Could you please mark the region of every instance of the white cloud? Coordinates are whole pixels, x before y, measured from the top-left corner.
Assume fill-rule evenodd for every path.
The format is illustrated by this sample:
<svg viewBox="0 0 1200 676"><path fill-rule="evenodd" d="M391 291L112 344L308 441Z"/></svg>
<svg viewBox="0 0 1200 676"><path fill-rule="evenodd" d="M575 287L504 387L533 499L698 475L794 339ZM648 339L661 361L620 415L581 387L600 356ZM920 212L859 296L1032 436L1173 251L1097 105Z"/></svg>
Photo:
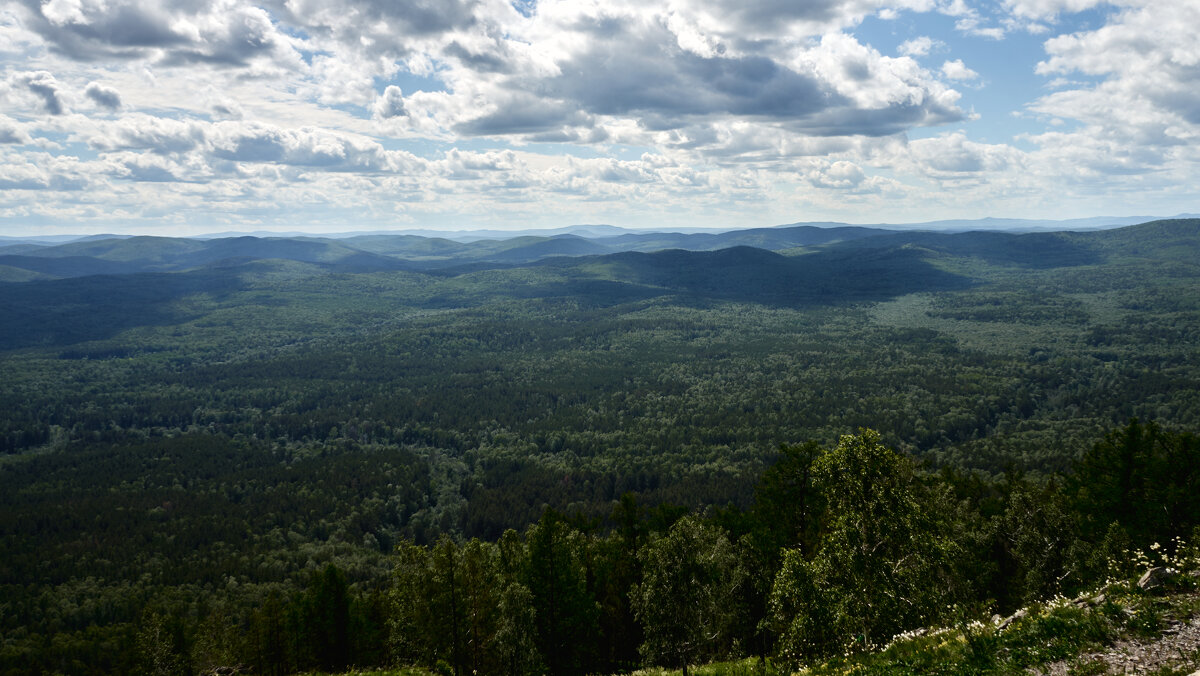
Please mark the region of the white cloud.
<svg viewBox="0 0 1200 676"><path fill-rule="evenodd" d="M1101 181L1115 193L1188 197L1200 158L1200 49L1187 31L1200 23L1196 2L1114 0L1098 26L1079 27L1068 15L1101 6L1091 0L820 0L782 3L777 0L544 0L515 7L506 0L170 0L10 0L0 11L0 158L4 165L0 213L64 219L181 222L355 222L361 221L558 222L574 218L657 223L672 213L683 223L794 219L796 210L862 221L862 216L1005 207L1024 210L1085 194L1090 209ZM988 123L1014 117L991 109L981 122L964 111L980 104L977 82L1006 86L970 47L949 60L945 16L967 35L1000 39L1015 30L1075 31L1048 38L1039 72L1055 83L1011 102L1024 135ZM887 57L854 29L872 15L914 35Z"/></svg>
<svg viewBox="0 0 1200 676"><path fill-rule="evenodd" d="M97 82L90 82L85 89L85 95L96 105L102 108L114 111L121 108L121 101L119 92L115 89L101 84Z"/></svg>
<svg viewBox="0 0 1200 676"><path fill-rule="evenodd" d="M72 157L58 157L42 152L34 152L17 155L10 151L0 153L0 191L81 191L93 184L91 177L96 173L87 165Z"/></svg>
<svg viewBox="0 0 1200 676"><path fill-rule="evenodd" d="M113 154L105 158L111 168L111 174L118 178L141 182L171 182L183 180L186 168L167 158L160 156L127 152Z"/></svg>
<svg viewBox="0 0 1200 676"><path fill-rule="evenodd" d="M19 71L10 74L4 84L3 89L18 99L18 105L30 108L36 108L51 115L62 115L67 112L67 106L61 85L51 72L44 71L23 72Z"/></svg>
<svg viewBox="0 0 1200 676"><path fill-rule="evenodd" d="M390 84L385 90L383 94L378 97L373 106L373 113L376 118L384 119L388 119L396 117L406 116L407 112L404 105L404 99L402 90L398 87Z"/></svg>
<svg viewBox="0 0 1200 676"><path fill-rule="evenodd" d="M110 122L100 122L78 130L78 135L92 148L103 151L126 150L145 150L156 154L183 153L196 149L205 143L208 125L195 120L187 121L154 116L143 113L134 113Z"/></svg>
<svg viewBox="0 0 1200 676"><path fill-rule="evenodd" d="M32 141L31 137L23 125L15 120L4 115L0 114L0 144L27 144Z"/></svg>
<svg viewBox="0 0 1200 676"><path fill-rule="evenodd" d="M1078 13L1105 4L1109 4L1112 0L1004 0L1003 6L1017 18L1039 20L1052 20L1062 13Z"/></svg>
<svg viewBox="0 0 1200 676"><path fill-rule="evenodd" d="M937 3L933 0L811 0L804 2L780 2L776 0L672 0L666 4L669 12L683 15L694 24L701 34L719 36L722 43L740 49L749 44L765 40L800 39L823 35L857 25L866 17L875 14L886 20L893 18L901 11L927 12L933 10Z"/></svg>
<svg viewBox="0 0 1200 676"><path fill-rule="evenodd" d="M214 0L165 4L138 0L53 0L43 3L36 0L23 0L25 26L39 35L52 50L82 62L143 59L169 64L204 64L221 67L253 67L270 60L276 67L291 68L299 64L299 57L291 47L292 40L278 30L265 9L233 0Z"/></svg>
<svg viewBox="0 0 1200 676"><path fill-rule="evenodd" d="M807 180L815 187L825 189L832 189L842 191L871 192L879 192L879 187L868 180L867 176L857 164L843 160L839 160L812 170L807 173Z"/></svg>
<svg viewBox="0 0 1200 676"><path fill-rule="evenodd" d="M979 74L966 66L961 59L943 62L941 69L942 74L947 78L953 80L973 80L978 78Z"/></svg>
<svg viewBox="0 0 1200 676"><path fill-rule="evenodd" d="M1000 144L986 144L970 141L962 131L926 139L916 140L909 143L910 158L919 165L921 171L930 176L939 178L960 177L965 174L974 174L1002 172L1025 164L1021 152L1009 146Z"/></svg>
<svg viewBox="0 0 1200 676"><path fill-rule="evenodd" d="M905 56L923 56L928 55L935 46L940 47L945 45L939 41L935 41L927 36L920 36L901 43L897 50L900 55Z"/></svg>
<svg viewBox="0 0 1200 676"><path fill-rule="evenodd" d="M1038 99L1029 107L1036 112L1083 123L1079 135L1142 150L1139 156L1165 158L1177 156L1176 146L1195 144L1200 138L1200 47L1193 38L1191 27L1200 24L1200 4L1157 1L1123 11L1106 25L1094 30L1055 37L1046 42L1047 59L1038 65L1038 72L1045 75L1081 75L1094 78L1094 84L1062 83L1065 88ZM1156 161L1148 161L1146 166L1156 166Z"/></svg>

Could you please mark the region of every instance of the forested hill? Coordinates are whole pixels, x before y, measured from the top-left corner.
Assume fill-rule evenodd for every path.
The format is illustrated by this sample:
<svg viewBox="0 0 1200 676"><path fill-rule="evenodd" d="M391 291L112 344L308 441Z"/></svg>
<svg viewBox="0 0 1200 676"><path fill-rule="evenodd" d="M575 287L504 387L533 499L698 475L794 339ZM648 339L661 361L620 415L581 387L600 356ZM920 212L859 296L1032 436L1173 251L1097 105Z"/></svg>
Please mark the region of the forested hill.
<svg viewBox="0 0 1200 676"><path fill-rule="evenodd" d="M1151 255L1186 258L1188 244L1194 240L1197 220L1160 221L1117 229L1072 233L1011 233L988 231L959 233L901 232L851 226L824 228L808 226L738 230L718 234L636 233L591 238L568 234L543 237L531 236L463 242L410 235L368 235L337 239L298 237L235 237L204 240L160 237L91 237L60 245L0 244L0 280L23 281L104 274L187 271L214 266L230 267L251 261L283 260L309 264L326 271L481 269L527 264L549 258L596 256L625 252L653 252L674 249L699 252L744 247L795 254L821 252L834 257L854 251L917 248L957 257L972 257L995 263L1031 267L1058 267L1099 263L1119 255L1145 251Z"/></svg>
<svg viewBox="0 0 1200 676"><path fill-rule="evenodd" d="M1005 547L1003 524L1040 524L1074 543L1106 537L1108 524L1082 517L1094 496L1078 492L1079 457L1136 417L1173 445L1155 446L1153 476L1185 483L1167 498L1193 495L1191 474L1166 470L1200 427L1200 221L1161 221L1121 229L1071 233L917 233L862 229L783 228L702 235L524 237L467 242L418 237L185 239L124 236L0 249L0 449L0 673L137 671L139 641L193 657L266 622L258 607L301 622L318 595L313 571L335 569L326 582L352 595L358 619L383 622L396 544L496 540L548 517L571 546L613 548L614 508L626 494L637 504L630 532L666 534L683 513L706 514L703 537L738 541L769 469L810 441L828 450L861 428L878 430L877 446L895 450L933 501L971 500L973 548ZM982 560L996 593L1020 595L1026 571L1009 559ZM585 663L588 669L631 667L624 653ZM1038 569L1039 585L1065 572L1057 559ZM320 664L297 652L287 664L306 669ZM623 578L602 597L616 604ZM1140 534L1171 532L1149 521Z"/></svg>
<svg viewBox="0 0 1200 676"><path fill-rule="evenodd" d="M894 299L905 295L981 288L1036 269L1049 276L1057 291L1093 292L1098 276L1137 274L1139 265L1159 276L1190 276L1194 271L1200 220L1162 221L1116 229L1081 233L895 232L847 227L823 229L810 226L736 231L719 235L627 235L589 239L571 235L462 242L410 236L369 236L344 240L245 237L205 240L153 237L111 237L40 247L23 244L0 248L0 279L6 280L1 308L11 319L0 331L0 349L47 344L63 345L110 337L126 328L190 320L200 316L182 298L221 299L258 286L325 277L331 291L350 281L345 275L387 272L406 273L384 279L412 287L396 300L404 307L439 308L471 307L504 298L571 298L597 307L663 297L734 301L799 308ZM667 243L675 247L641 252ZM736 243L753 241L762 248ZM286 294L272 302L287 303Z"/></svg>

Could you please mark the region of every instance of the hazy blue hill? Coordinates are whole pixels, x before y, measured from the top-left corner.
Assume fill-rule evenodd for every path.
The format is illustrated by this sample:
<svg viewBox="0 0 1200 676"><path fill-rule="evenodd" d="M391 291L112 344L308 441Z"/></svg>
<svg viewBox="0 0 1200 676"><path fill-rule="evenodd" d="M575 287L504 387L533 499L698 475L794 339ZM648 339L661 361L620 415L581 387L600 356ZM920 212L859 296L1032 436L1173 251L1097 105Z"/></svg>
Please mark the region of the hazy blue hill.
<svg viewBox="0 0 1200 676"><path fill-rule="evenodd" d="M409 235L366 235L344 239L240 236L207 240L159 237L99 237L56 245L22 244L0 248L0 280L15 282L39 279L239 267L255 261L275 260L316 265L306 273L406 270L437 272L442 277L527 266L553 259L561 266L605 267L593 258L622 253L657 256L645 259L625 256L609 262L628 267L629 278L609 281L640 284L717 297L750 298L749 292L766 294L774 302L792 302L839 293L851 297L919 287L913 280L926 280L936 288L947 280L937 277L937 266L964 271L973 260L1011 269L1051 269L1094 265L1133 258L1191 263L1200 241L1200 220L1169 220L1098 231L1013 233L986 231L950 233L882 230L855 226L835 227L794 226L711 233L633 233L593 239L573 234L485 239L463 242ZM803 258L767 257L741 250L751 248L763 252L808 252ZM738 249L709 259L684 253L714 253Z"/></svg>
<svg viewBox="0 0 1200 676"><path fill-rule="evenodd" d="M252 261L274 259L321 264L327 269L351 272L402 269L405 265L395 258L365 251L331 240L296 238L291 239L243 237L209 240L151 237L134 237L69 243L28 252L19 256L0 256L0 264L37 273L59 277L77 277L104 274L131 274L147 272L174 272L207 267L231 267Z"/></svg>
<svg viewBox="0 0 1200 676"><path fill-rule="evenodd" d="M0 282L24 282L45 279L52 279L52 276L30 270L24 268L14 267L0 263Z"/></svg>
<svg viewBox="0 0 1200 676"><path fill-rule="evenodd" d="M532 257L523 257L518 252L532 246L540 246L555 239L550 237L524 235L506 239L495 239L479 240L468 243L464 249L461 257L479 260L494 260L501 256L510 259L536 260L536 256Z"/></svg>
<svg viewBox="0 0 1200 676"><path fill-rule="evenodd" d="M611 248L585 238L573 235L561 235L550 238L520 238L521 244L492 253L485 258L499 262L529 262L552 256L573 256L592 255L612 252Z"/></svg>
<svg viewBox="0 0 1200 676"><path fill-rule="evenodd" d="M0 243L0 255L21 255L42 250L51 245L46 243L26 242L8 244Z"/></svg>
<svg viewBox="0 0 1200 676"><path fill-rule="evenodd" d="M206 245L202 241L180 238L146 236L123 238L115 237L81 240L44 248L37 251L36 255L46 257L89 257L113 261L138 262L144 265L154 262L165 262L186 254L202 250Z"/></svg>
<svg viewBox="0 0 1200 676"><path fill-rule="evenodd" d="M1061 268L1094 265L1133 258L1166 262L1194 263L1200 247L1200 218L1156 221L1117 228L1082 232L1047 232L1011 233L988 231L975 231L959 233L901 232L871 236L835 244L829 248L842 250L887 249L902 246L914 246L951 257L978 259L994 265L1034 269Z"/></svg>
<svg viewBox="0 0 1200 676"><path fill-rule="evenodd" d="M973 261L1026 274L1045 270L1122 265L1135 277L1145 268L1163 272L1163 263L1195 264L1195 252L1200 249L1200 220L1153 222L1114 230L1074 233L881 233L852 228L845 232L808 228L780 229L789 243L806 242L811 248L804 254L787 255L744 245L702 252L673 249L650 252L587 253L607 247L577 236L527 237L453 245L474 251L425 264L359 249L337 241L305 238L287 239L243 237L201 241L160 238L132 238L61 244L53 256L0 256L0 312L7 320L0 334L0 348L58 345L106 338L132 326L172 323L191 315L189 295L210 303L222 295L259 287L271 303L297 303L286 289L302 282L350 302L366 299L360 285L379 283L405 289L394 298L410 307L434 309L472 307L503 299L573 298L585 306L600 307L665 296L694 301L725 300L792 307L837 305L850 302L890 300L910 293L961 290L988 283L993 273ZM330 273L374 273L361 279L356 274L326 277ZM374 240L377 249L388 244L388 236ZM92 256L64 255L87 250ZM420 244L422 238L409 238L407 244Z"/></svg>
<svg viewBox="0 0 1200 676"><path fill-rule="evenodd" d="M456 255L467 249L466 244L439 237L428 237L413 235L361 235L340 240L345 244L373 253L398 256L406 258L448 257Z"/></svg>
<svg viewBox="0 0 1200 676"><path fill-rule="evenodd" d="M877 235L840 243L835 247L842 250L869 249L890 249L904 246L917 247L949 256L975 258L997 265L1040 269L1094 264L1101 261L1101 255L1095 249L1065 233L1032 233L1018 234L983 231L960 233L906 232Z"/></svg>
<svg viewBox="0 0 1200 676"><path fill-rule="evenodd" d="M241 282L235 277L206 271L187 273L144 273L120 275L106 275L0 285L0 314L7 319L0 323L0 348L9 349L41 345L58 346L105 338L129 327L178 323L196 314L179 301L200 294L220 296L237 288Z"/></svg>
<svg viewBox="0 0 1200 676"><path fill-rule="evenodd" d="M57 278L107 274L122 274L129 271L129 266L125 263L84 256L43 257L26 255L0 255L0 265L8 266Z"/></svg>
<svg viewBox="0 0 1200 676"><path fill-rule="evenodd" d="M400 267L395 259L354 248L331 240L315 239L287 239L244 237L210 240L206 247L176 260L175 265L183 267L189 267L209 264L227 259L250 260L279 259L310 263L334 264L357 269L395 269Z"/></svg>
<svg viewBox="0 0 1200 676"><path fill-rule="evenodd" d="M879 300L913 292L965 288L971 280L943 271L927 261L925 252L911 248L899 248L867 253L821 252L797 256L787 256L746 245L712 251L669 250L651 253L626 252L577 260L555 260L546 264L570 270L576 275L663 289L670 292L702 297L783 305L822 304L858 300Z"/></svg>
<svg viewBox="0 0 1200 676"><path fill-rule="evenodd" d="M366 235L339 240L344 244L372 253L390 256L416 263L418 268L433 269L446 267L478 269L482 263L518 264L531 262L550 256L570 256L589 255L612 252L612 248L591 239L571 234L550 236L521 235L502 239L480 239L468 242L458 242L447 239L409 235Z"/></svg>
<svg viewBox="0 0 1200 676"><path fill-rule="evenodd" d="M427 230L404 230L394 233L396 235L441 238L461 243L466 243L484 240L503 240L526 236L539 237L551 237L561 235L576 235L588 238L608 237L630 232L629 229L603 224L590 225L581 224L555 228L541 228L522 230L477 230L455 231ZM369 236L394 234L382 232L360 233Z"/></svg>
<svg viewBox="0 0 1200 676"><path fill-rule="evenodd" d="M1150 258L1195 263L1200 252L1200 219L1175 219L1155 221L1137 225L1108 230L1084 233L1068 233L1072 238L1116 257Z"/></svg>
<svg viewBox="0 0 1200 676"><path fill-rule="evenodd" d="M630 234L601 239L602 243L615 249L650 251L672 248L690 250L713 250L738 246L749 246L770 250L779 250L815 246L879 235L889 231L871 228L852 226L826 228L806 225L738 230L719 233L662 233Z"/></svg>

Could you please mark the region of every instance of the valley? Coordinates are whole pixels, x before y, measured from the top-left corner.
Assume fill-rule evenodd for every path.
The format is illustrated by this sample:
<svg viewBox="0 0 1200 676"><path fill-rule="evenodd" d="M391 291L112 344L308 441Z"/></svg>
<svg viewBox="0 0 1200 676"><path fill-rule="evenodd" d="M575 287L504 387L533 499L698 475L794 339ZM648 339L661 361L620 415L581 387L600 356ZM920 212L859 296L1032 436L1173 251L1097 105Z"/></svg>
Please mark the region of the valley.
<svg viewBox="0 0 1200 676"><path fill-rule="evenodd" d="M768 228L717 234L524 237L466 242L411 236L191 239L138 237L0 246L0 537L4 674L34 668L81 673L130 669L148 617L158 618L200 666L202 637L251 626L267 599L299 605L319 572L334 564L361 606L356 616L382 622L397 546L502 541L507 531L558 518L597 543L620 530L613 506L635 499L644 533L665 533L684 514L702 515L734 539L754 530L736 514L753 514L764 478L792 446L812 442L829 449L868 428L923 476L943 476L986 520L1007 509L988 505L1007 480L1035 491L1057 486L1106 435L1137 417L1185 440L1200 427L1200 220L1178 220L1083 232L896 232L858 228ZM622 668L638 657L635 651L577 663L577 669ZM983 596L1010 605L1022 594L999 577Z"/></svg>

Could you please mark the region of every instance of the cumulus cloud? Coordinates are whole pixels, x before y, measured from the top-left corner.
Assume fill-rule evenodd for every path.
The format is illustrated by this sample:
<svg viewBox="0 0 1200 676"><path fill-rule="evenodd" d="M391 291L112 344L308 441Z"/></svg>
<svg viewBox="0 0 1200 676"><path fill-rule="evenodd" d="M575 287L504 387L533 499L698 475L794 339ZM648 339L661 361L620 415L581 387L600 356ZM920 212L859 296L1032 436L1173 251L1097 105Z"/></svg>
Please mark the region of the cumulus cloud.
<svg viewBox="0 0 1200 676"><path fill-rule="evenodd" d="M61 158L42 153L31 153L24 157L5 156L0 164L0 190L67 191L82 191L90 185L86 177L89 173L88 168L84 166L75 158Z"/></svg>
<svg viewBox="0 0 1200 676"><path fill-rule="evenodd" d="M947 78L953 80L973 80L978 78L979 74L965 65L961 59L944 62L941 68L942 74Z"/></svg>
<svg viewBox="0 0 1200 676"><path fill-rule="evenodd" d="M1018 18L1038 20L1053 19L1061 13L1075 13L1084 11L1109 2L1109 0L1004 0L1003 4L1006 9Z"/></svg>
<svg viewBox="0 0 1200 676"><path fill-rule="evenodd" d="M25 25L42 38L51 49L72 59L88 62L140 59L152 59L168 64L205 63L220 66L248 66L254 59L265 58L283 63L298 60L287 37L280 33L265 9L232 0L213 0L183 3L162 3L131 0L23 0Z"/></svg>
<svg viewBox="0 0 1200 676"><path fill-rule="evenodd" d="M808 179L814 186L824 188L832 188L842 190L858 188L866 180L866 176L859 166L851 162L841 160L835 162L828 166L809 172Z"/></svg>
<svg viewBox="0 0 1200 676"><path fill-rule="evenodd" d="M1029 106L1034 112L1082 122L1080 144L1091 147L1084 137L1140 150L1122 166L1155 166L1172 157L1180 157L1179 148L1200 142L1200 48L1191 35L1191 27L1200 23L1200 7L1193 3L1179 3L1151 0L1143 6L1124 9L1102 28L1054 37L1046 42L1047 59L1038 65L1038 72L1045 75L1081 74L1093 78L1094 84L1074 84L1065 80L1065 88L1038 99ZM1057 134L1039 137L1042 142L1056 144Z"/></svg>
<svg viewBox="0 0 1200 676"><path fill-rule="evenodd" d="M19 95L23 94L39 103L42 110L51 115L63 115L67 110L65 101L58 82L52 74L46 71L37 71L33 72L19 72L11 74L7 79L7 87L10 91L15 90Z"/></svg>
<svg viewBox="0 0 1200 676"><path fill-rule="evenodd" d="M206 127L203 123L192 120L178 120L137 113L109 122L99 123L79 133L92 149L104 151L129 150L145 150L157 154L184 153L203 146L206 141Z"/></svg>
<svg viewBox="0 0 1200 676"><path fill-rule="evenodd" d="M921 36L906 41L900 44L897 51L903 56L923 56L928 55L935 46L941 47L943 43L934 40L927 36Z"/></svg>
<svg viewBox="0 0 1200 676"><path fill-rule="evenodd" d="M939 12L948 16L955 18L955 29L968 35L996 40L1000 40L1005 37L1006 31L1004 27L992 25L988 18L983 15L977 7L967 4L966 0L950 0L939 5Z"/></svg>
<svg viewBox="0 0 1200 676"><path fill-rule="evenodd" d="M775 121L797 134L888 134L911 127L961 120L955 96L914 64L883 57L835 31L884 10L930 11L934 0L824 0L800 3L669 0L663 5L624 2L596 4L549 0L519 10L503 0L400 0L270 0L263 8L227 0L206 0L175 7L132 0L25 0L29 26L53 49L80 61L140 59L164 68L197 64L243 68L258 60L299 63L298 45L313 54L305 68L321 103L360 105L380 121L406 116L405 128L461 136L519 135L537 141L605 142L625 120L634 120L646 132L675 129L726 116ZM393 84L378 93L373 82L391 77L398 70L435 72L447 85L437 96L407 97ZM87 94L94 102L113 101L93 88Z"/></svg>
<svg viewBox="0 0 1200 676"><path fill-rule="evenodd" d="M373 106L373 113L376 118L383 119L387 119L408 115L404 105L404 99L402 89L393 85L389 85L381 96L376 101Z"/></svg>
<svg viewBox="0 0 1200 676"><path fill-rule="evenodd" d="M771 52L745 53L686 30L668 17L607 6L590 14L578 10L556 18L578 37L548 44L527 65L485 78L450 74L454 89L450 96L476 105L446 104L441 111L453 116L443 123L464 135L559 134L580 138L572 128L606 126L631 118L647 133L695 126L698 122L732 117L776 123L796 133L821 135L890 134L903 129L961 119L956 93L947 89L909 58L889 59L845 34L825 35L817 42L797 42Z"/></svg>
<svg viewBox="0 0 1200 676"><path fill-rule="evenodd" d="M209 106L210 113L214 118L222 119L241 120L245 115L242 106L235 101L225 98L220 98L211 102Z"/></svg>
<svg viewBox="0 0 1200 676"><path fill-rule="evenodd" d="M1007 145L978 143L970 140L962 131L913 141L909 145L909 157L918 164L919 170L930 176L944 178L987 172L1002 172L1010 168L1020 166L1023 161L1021 152Z"/></svg>
<svg viewBox="0 0 1200 676"><path fill-rule="evenodd" d="M112 165L112 174L119 178L139 182L174 182L182 180L180 176L180 167L175 163L161 156L125 152L113 155L105 159Z"/></svg>
<svg viewBox="0 0 1200 676"><path fill-rule="evenodd" d="M1200 55L1188 29L1200 23L1196 4L1153 0L1113 0L1110 13L1084 26L1067 16L1099 5L1099 0L813 0L799 3L770 0L520 0L15 0L0 8L0 56L9 67L0 78L0 186L0 214L34 209L24 191L93 188L95 214L204 214L215 221L278 213L392 219L504 214L527 219L657 217L664 211L704 218L819 206L833 211L900 202L987 205L989 198L1033 205L1032 195L1079 189L1103 176L1118 190L1162 179L1191 184L1200 155ZM1037 72L1053 82L1014 104L1028 124L1046 123L1048 131L1019 138L1023 151L999 141L1008 132L979 126L1002 116L989 108L983 124L964 113L990 66L967 50L948 60L944 18L920 15L939 13L967 35L999 38L1016 29L1055 30ZM886 56L854 29L867 19L903 22L912 37ZM91 218L65 201L53 214Z"/></svg>
<svg viewBox="0 0 1200 676"><path fill-rule="evenodd" d="M89 99L99 107L114 111L121 108L121 101L119 93L116 89L105 86L97 82L92 82L87 85L84 93Z"/></svg>
<svg viewBox="0 0 1200 676"><path fill-rule="evenodd" d="M388 172L401 171L420 162L411 154L395 151L386 151L378 142L314 128L287 129L261 123L225 121L212 125L210 140L211 153L215 158L236 162L269 163L331 171Z"/></svg>
<svg viewBox="0 0 1200 676"><path fill-rule="evenodd" d="M882 14L884 19L893 18L902 10L922 12L933 10L937 4L932 0L812 0L804 2L781 2L777 0L677 0L668 4L671 11L685 16L702 33L720 36L723 42L741 48L766 40L811 37L838 31L857 24L871 14Z"/></svg>
<svg viewBox="0 0 1200 676"><path fill-rule="evenodd" d="M25 144L30 143L32 139L22 124L4 115L0 114L0 144Z"/></svg>

